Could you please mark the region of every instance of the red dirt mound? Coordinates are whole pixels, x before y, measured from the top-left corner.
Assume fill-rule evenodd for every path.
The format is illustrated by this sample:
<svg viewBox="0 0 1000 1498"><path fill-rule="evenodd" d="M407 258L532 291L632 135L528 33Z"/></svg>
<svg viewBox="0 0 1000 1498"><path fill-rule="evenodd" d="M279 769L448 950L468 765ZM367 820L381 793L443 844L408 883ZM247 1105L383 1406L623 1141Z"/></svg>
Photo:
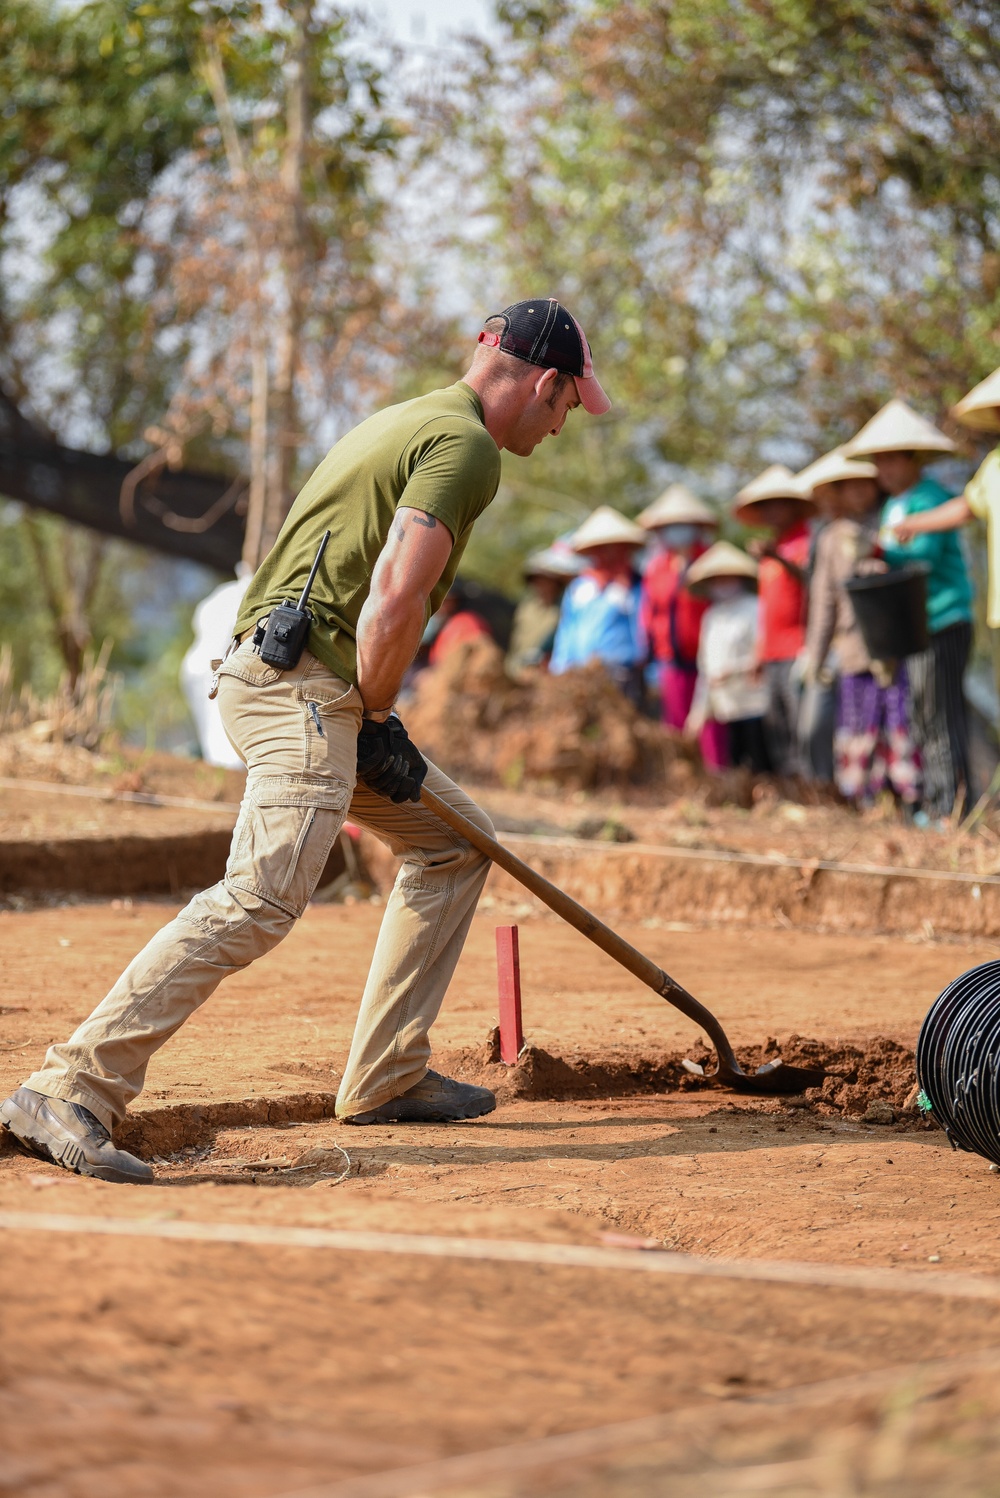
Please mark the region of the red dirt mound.
<svg viewBox="0 0 1000 1498"><path fill-rule="evenodd" d="M633 785L658 786L676 793L691 789L695 780L694 753L678 738L642 716L619 691L602 667L596 665L555 676L541 673L522 683L507 677L501 651L493 642L482 638L458 647L441 665L422 673L405 717L414 740L448 773L483 783L577 789Z"/></svg>
<svg viewBox="0 0 1000 1498"><path fill-rule="evenodd" d="M832 1111L853 1116L872 1115L872 1121L889 1122L888 1113L877 1105L887 1105L896 1116L919 1117L914 1104L910 1101L915 1085L915 1056L913 1050L889 1038L876 1036L861 1046L806 1040L793 1035L780 1047L783 1058L793 1064L821 1064L828 1073L822 1087L809 1090L805 1097L822 1111Z"/></svg>
<svg viewBox="0 0 1000 1498"><path fill-rule="evenodd" d="M526 1046L517 1064L509 1068L500 1064L498 1030L492 1031L484 1047L448 1054L447 1063L465 1078L491 1087L504 1101L516 1098L556 1099L625 1096L651 1092L698 1091L714 1086L711 1081L686 1072L680 1052L651 1057L624 1046L596 1055L553 1055L537 1046ZM822 1087L810 1089L804 1095L805 1105L822 1114L865 1118L872 1123L922 1122L910 1099L915 1084L914 1051L886 1037L875 1037L861 1046L790 1036L780 1043L772 1038L759 1048L737 1047L738 1059L748 1073L778 1054L789 1064L822 1068L828 1073ZM710 1070L714 1065L714 1053L700 1042L685 1055Z"/></svg>

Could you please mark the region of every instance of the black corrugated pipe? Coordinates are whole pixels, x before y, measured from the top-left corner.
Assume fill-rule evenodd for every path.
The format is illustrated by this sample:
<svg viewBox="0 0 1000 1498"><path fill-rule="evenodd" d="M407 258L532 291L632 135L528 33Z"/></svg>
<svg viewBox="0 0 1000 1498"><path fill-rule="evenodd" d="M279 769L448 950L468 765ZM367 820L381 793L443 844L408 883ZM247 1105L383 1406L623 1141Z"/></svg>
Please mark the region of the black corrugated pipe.
<svg viewBox="0 0 1000 1498"><path fill-rule="evenodd" d="M920 1088L919 1105L942 1125L953 1148L977 1153L1000 1167L1000 960L978 965L952 982L934 1002L921 1028L916 1051L917 1078Z"/></svg>

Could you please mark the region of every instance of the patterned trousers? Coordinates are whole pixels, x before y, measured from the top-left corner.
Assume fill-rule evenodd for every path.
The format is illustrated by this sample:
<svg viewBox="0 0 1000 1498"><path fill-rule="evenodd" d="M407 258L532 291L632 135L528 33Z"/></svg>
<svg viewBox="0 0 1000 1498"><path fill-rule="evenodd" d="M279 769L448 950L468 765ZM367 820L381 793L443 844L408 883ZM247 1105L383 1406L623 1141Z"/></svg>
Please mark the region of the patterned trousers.
<svg viewBox="0 0 1000 1498"><path fill-rule="evenodd" d="M909 725L907 669L901 665L889 687L881 687L870 672L841 676L838 689L838 717L834 740L835 778L841 794L861 805L870 804L883 790L890 788L905 804L914 805L920 800L920 770L918 754Z"/></svg>

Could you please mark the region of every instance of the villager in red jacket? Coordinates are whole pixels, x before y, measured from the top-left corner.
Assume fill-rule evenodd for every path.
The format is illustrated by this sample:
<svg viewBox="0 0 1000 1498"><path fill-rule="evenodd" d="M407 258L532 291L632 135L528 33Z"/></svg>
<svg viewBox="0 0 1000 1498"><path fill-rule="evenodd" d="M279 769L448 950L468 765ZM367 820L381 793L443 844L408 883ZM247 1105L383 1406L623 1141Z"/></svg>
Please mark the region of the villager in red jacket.
<svg viewBox="0 0 1000 1498"><path fill-rule="evenodd" d="M760 659L769 690L769 707L764 721L769 753L776 773L791 776L805 773L799 749L798 716L801 687L797 664L805 645L808 602L808 571L811 537L808 523L816 509L794 474L783 465L774 464L737 494L733 507L734 518L744 525L763 528L771 533L767 539L750 543L749 550L759 559Z"/></svg>
<svg viewBox="0 0 1000 1498"><path fill-rule="evenodd" d="M697 658L702 618L709 603L691 593L685 583L688 568L713 543L719 524L717 513L679 484L673 484L638 517L639 524L651 533L658 548L643 575L641 619L652 661L658 664L662 721L671 728L682 730L689 715L697 678ZM725 730L709 719L700 736L701 753L710 768L722 768L728 763Z"/></svg>

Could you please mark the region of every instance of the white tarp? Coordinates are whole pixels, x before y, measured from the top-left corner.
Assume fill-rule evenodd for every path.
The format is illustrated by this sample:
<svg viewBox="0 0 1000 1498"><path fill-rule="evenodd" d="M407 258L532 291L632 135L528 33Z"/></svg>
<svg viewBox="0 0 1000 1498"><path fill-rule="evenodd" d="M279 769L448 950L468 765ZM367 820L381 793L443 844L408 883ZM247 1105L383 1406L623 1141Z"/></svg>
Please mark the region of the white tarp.
<svg viewBox="0 0 1000 1498"><path fill-rule="evenodd" d="M223 656L231 640L239 609L250 582L250 573L218 587L197 605L194 615L194 641L183 659L180 670L181 685L194 720L203 759L209 764L226 768L242 768L242 762L230 743L223 728L217 702L208 697L213 672L211 662Z"/></svg>

